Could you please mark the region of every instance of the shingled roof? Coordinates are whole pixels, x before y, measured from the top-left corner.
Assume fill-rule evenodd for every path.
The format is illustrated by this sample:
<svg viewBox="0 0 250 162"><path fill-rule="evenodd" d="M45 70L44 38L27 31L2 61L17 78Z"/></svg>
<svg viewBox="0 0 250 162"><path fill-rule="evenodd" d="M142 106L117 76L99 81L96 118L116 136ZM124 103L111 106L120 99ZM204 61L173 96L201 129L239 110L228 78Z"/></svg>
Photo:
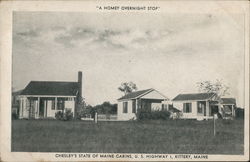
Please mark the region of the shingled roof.
<svg viewBox="0 0 250 162"><path fill-rule="evenodd" d="M195 93L191 94L180 94L176 96L173 100L174 101L178 101L193 100L206 100L211 98L215 95L217 94L214 93Z"/></svg>
<svg viewBox="0 0 250 162"><path fill-rule="evenodd" d="M236 104L236 99L234 98L221 98L222 102L222 104Z"/></svg>
<svg viewBox="0 0 250 162"><path fill-rule="evenodd" d="M146 94L154 90L155 89L150 88L152 89L147 89L133 92L129 93L126 95L118 99L118 100L131 99L136 98L144 94Z"/></svg>
<svg viewBox="0 0 250 162"><path fill-rule="evenodd" d="M76 96L79 88L78 82L65 82L47 81L31 81L25 88L21 93L20 95L47 95L64 96Z"/></svg>

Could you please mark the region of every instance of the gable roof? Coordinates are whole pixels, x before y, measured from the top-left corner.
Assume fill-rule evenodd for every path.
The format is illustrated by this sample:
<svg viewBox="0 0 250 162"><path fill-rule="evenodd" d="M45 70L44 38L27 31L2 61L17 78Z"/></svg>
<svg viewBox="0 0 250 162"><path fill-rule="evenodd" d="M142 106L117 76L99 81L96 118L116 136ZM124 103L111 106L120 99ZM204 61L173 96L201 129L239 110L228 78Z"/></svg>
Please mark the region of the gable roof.
<svg viewBox="0 0 250 162"><path fill-rule="evenodd" d="M144 94L148 94L150 92L154 90L155 89L150 88L152 89L147 89L133 92L129 93L128 94L123 96L124 97L119 98L118 100L130 99L137 98L142 95Z"/></svg>
<svg viewBox="0 0 250 162"><path fill-rule="evenodd" d="M222 102L222 104L236 104L236 99L234 98L221 98Z"/></svg>
<svg viewBox="0 0 250 162"><path fill-rule="evenodd" d="M178 101L193 100L206 100L211 98L215 95L217 94L214 93L194 93L190 94L180 94L176 96L173 100L174 101Z"/></svg>
<svg viewBox="0 0 250 162"><path fill-rule="evenodd" d="M76 96L79 88L78 82L66 82L48 81L31 81L25 88L21 93L20 95L47 95L64 96Z"/></svg>

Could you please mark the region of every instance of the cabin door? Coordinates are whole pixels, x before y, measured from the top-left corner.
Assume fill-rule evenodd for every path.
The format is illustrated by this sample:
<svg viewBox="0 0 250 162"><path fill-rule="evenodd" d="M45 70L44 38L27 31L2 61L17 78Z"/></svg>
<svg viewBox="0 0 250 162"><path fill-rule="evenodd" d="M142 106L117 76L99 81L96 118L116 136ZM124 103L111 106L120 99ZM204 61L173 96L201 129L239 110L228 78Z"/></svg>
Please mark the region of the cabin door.
<svg viewBox="0 0 250 162"><path fill-rule="evenodd" d="M45 110L44 112L46 105L46 100L42 99L40 99L39 112L39 118L44 118Z"/></svg>
<svg viewBox="0 0 250 162"><path fill-rule="evenodd" d="M29 108L29 118L34 119L35 118L36 108L35 101L30 99L28 103L29 105L28 104Z"/></svg>

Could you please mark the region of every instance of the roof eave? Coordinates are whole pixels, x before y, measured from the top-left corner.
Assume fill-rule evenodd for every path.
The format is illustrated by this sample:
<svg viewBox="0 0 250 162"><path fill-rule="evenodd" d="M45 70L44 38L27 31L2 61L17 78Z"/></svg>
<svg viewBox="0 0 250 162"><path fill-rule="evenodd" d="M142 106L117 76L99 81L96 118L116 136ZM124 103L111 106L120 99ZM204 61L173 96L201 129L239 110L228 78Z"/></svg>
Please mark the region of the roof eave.
<svg viewBox="0 0 250 162"><path fill-rule="evenodd" d="M152 88L142 94L132 98L120 99L116 99L119 101L126 100L130 100L139 98L153 91L155 89Z"/></svg>
<svg viewBox="0 0 250 162"><path fill-rule="evenodd" d="M152 88L150 89L144 93L136 97L133 98L135 99L139 98L153 91L155 90Z"/></svg>
<svg viewBox="0 0 250 162"><path fill-rule="evenodd" d="M22 96L29 97L33 97L31 96L38 97L76 97L76 95L37 95L25 94L21 94L23 95L19 95L17 96L24 97Z"/></svg>
<svg viewBox="0 0 250 162"><path fill-rule="evenodd" d="M130 98L128 99L117 99L118 102L125 101L127 101L132 100L137 98Z"/></svg>
<svg viewBox="0 0 250 162"><path fill-rule="evenodd" d="M171 100L177 102L190 101L209 101L206 99L200 99L196 100Z"/></svg>

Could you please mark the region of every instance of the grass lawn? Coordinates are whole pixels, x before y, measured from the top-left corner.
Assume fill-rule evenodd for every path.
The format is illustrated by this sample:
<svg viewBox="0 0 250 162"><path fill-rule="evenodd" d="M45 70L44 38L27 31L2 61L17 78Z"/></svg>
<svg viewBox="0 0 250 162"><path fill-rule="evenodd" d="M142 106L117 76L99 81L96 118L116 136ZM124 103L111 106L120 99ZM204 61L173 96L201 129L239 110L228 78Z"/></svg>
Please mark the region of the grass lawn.
<svg viewBox="0 0 250 162"><path fill-rule="evenodd" d="M25 152L85 152L92 153L96 152L105 153L159 153L178 154L182 153L207 154L243 154L244 146L244 121L242 120L227 121L217 120L217 134L215 138L213 135L213 121L176 120L162 121L146 121L140 122L136 121L118 122L100 122L96 125L94 122L82 121L72 121L42 120L12 120L12 151Z"/></svg>

